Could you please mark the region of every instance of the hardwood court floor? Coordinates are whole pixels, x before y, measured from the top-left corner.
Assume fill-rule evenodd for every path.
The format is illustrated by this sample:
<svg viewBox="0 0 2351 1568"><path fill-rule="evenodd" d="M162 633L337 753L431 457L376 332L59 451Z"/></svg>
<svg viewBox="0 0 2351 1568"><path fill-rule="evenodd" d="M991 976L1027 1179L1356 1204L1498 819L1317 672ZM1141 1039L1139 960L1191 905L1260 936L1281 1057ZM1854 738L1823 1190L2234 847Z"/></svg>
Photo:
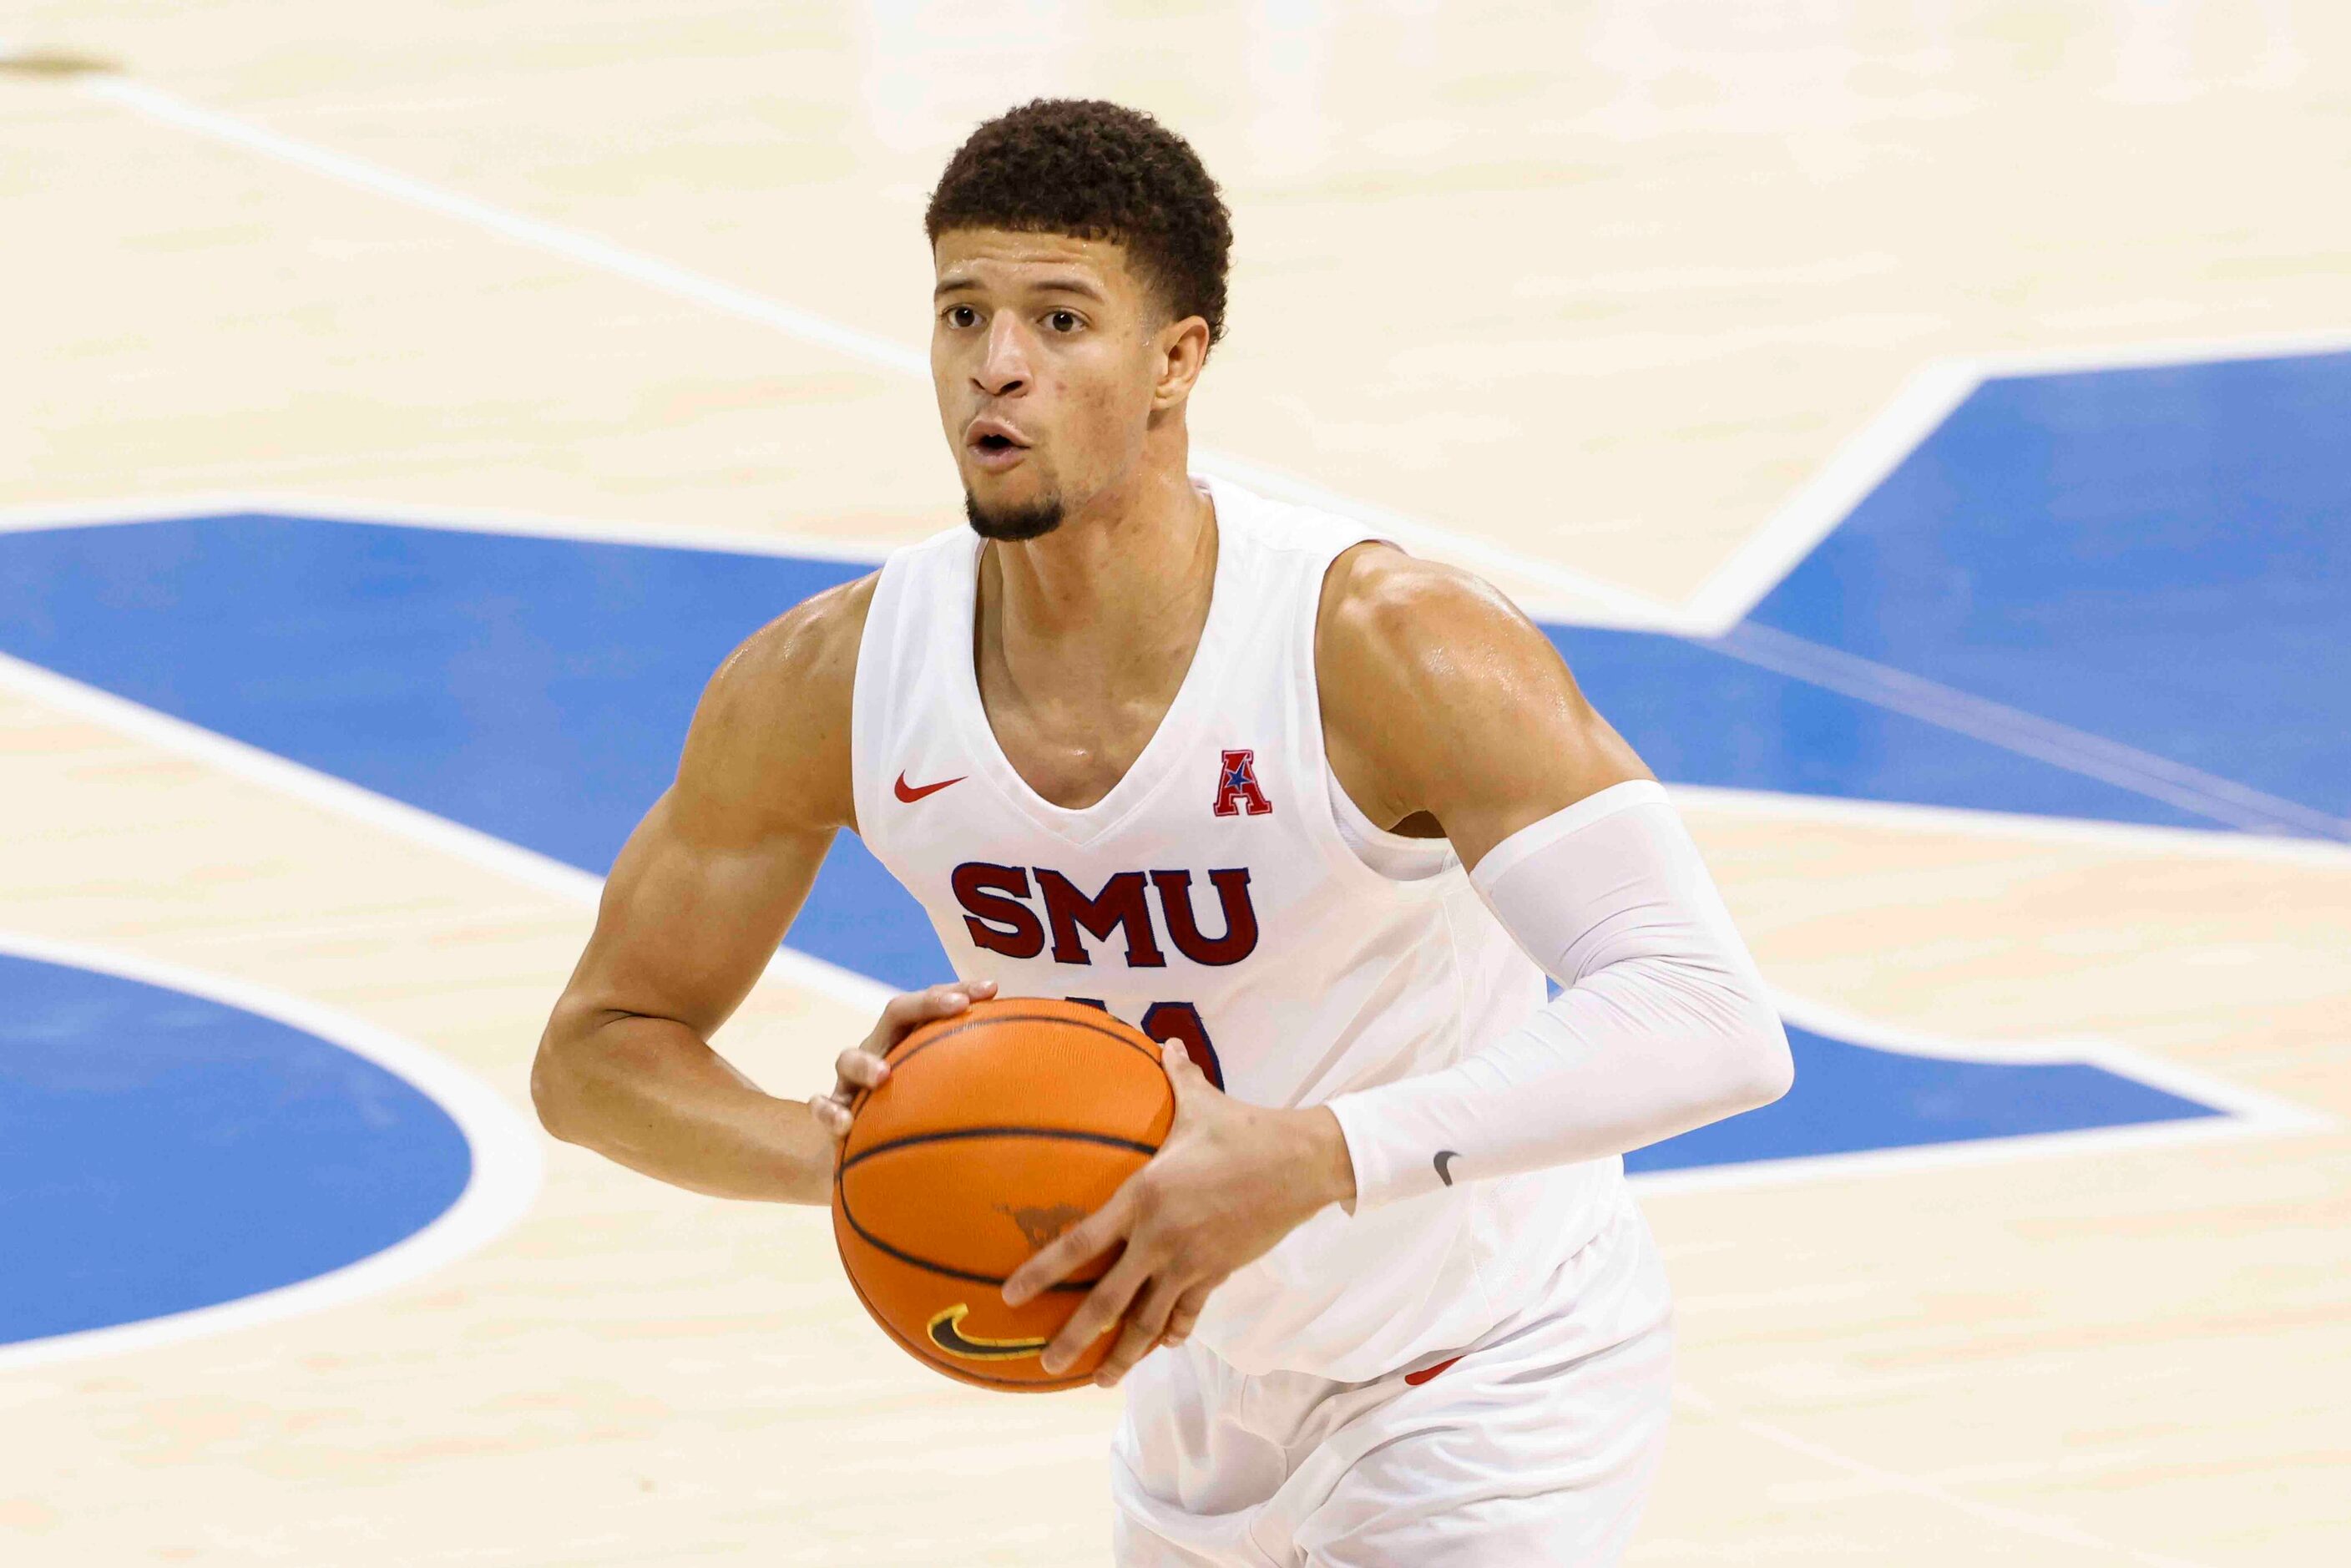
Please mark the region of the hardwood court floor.
<svg viewBox="0 0 2351 1568"><path fill-rule="evenodd" d="M1784 558L1846 444L1939 356L2126 353L2152 340L2314 341L2340 329L2351 219L2335 201L2351 124L2340 73L2351 17L2326 5L1774 5L1623 4L1482 12L1437 5L1092 7L438 5L180 7L17 0L0 32L119 60L112 84L0 77L0 224L10 294L0 398L0 507L121 515L143 500L228 493L515 515L680 540L717 533L869 554L951 521L956 499L918 366L926 287L918 210L937 162L971 121L1032 90L1090 90L1145 104L1194 137L1231 193L1240 243L1232 329L1200 397L1201 440L1230 466L1352 500L1558 614L1674 627ZM2351 849L2233 835L1708 789L1685 804L1767 975L1790 996L1974 1048L2093 1039L2330 1117L2306 1130L1660 1185L1647 1201L1681 1297L1680 1425L1634 1563L2322 1564L2351 1550ZM470 1254L390 1290L269 1323L70 1358L0 1346L0 1561L29 1563L1085 1564L1103 1561L1102 1448L1116 1396L1000 1400L946 1385L886 1349L841 1285L821 1216L704 1201L555 1145L528 1214ZM528 1052L588 926L591 884L6 664L0 667L0 933L177 965L340 1010L471 1070L526 1117ZM869 1013L866 989L780 964L721 1042L764 1085L797 1095Z"/></svg>

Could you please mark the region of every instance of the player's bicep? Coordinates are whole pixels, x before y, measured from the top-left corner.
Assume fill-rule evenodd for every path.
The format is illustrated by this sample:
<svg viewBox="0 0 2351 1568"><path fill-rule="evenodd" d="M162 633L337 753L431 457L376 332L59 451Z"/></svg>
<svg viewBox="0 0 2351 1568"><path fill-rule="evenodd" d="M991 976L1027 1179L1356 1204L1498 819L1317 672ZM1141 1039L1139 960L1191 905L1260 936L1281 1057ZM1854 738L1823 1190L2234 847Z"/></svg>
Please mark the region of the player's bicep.
<svg viewBox="0 0 2351 1568"><path fill-rule="evenodd" d="M1427 769L1423 785L1430 804L1464 863L1474 867L1500 841L1614 784L1654 777L1635 750L1587 699L1550 640L1512 610L1515 626L1498 624L1492 629L1499 646L1490 678L1469 684L1458 698L1433 706L1436 747L1454 764Z"/></svg>

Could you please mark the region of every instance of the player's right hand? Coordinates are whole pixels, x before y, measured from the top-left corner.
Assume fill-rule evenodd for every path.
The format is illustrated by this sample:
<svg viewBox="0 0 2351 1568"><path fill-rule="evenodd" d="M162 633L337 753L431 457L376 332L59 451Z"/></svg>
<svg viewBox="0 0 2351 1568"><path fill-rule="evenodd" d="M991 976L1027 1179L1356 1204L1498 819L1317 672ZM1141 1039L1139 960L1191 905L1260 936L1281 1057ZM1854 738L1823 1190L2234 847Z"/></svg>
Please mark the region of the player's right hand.
<svg viewBox="0 0 2351 1568"><path fill-rule="evenodd" d="M990 980L950 982L895 997L885 1007L873 1029L861 1044L841 1052L836 1060L836 1085L831 1092L811 1097L809 1103L819 1125L837 1142L846 1137L852 1120L850 1106L860 1092L878 1088L890 1074L883 1055L914 1029L963 1011L975 1000L989 999L997 993L997 982Z"/></svg>

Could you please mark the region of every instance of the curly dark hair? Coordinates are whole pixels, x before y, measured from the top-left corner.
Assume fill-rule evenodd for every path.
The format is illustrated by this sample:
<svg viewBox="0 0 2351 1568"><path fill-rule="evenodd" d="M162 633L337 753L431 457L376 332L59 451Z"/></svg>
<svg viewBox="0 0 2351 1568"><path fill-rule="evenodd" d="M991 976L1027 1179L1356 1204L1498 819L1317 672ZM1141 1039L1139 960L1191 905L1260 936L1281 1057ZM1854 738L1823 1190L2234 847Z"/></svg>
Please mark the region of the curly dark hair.
<svg viewBox="0 0 2351 1568"><path fill-rule="evenodd" d="M1178 319L1197 314L1207 321L1211 345L1223 335L1231 235L1229 214L1215 183L1190 145L1147 113L1098 99L1039 99L981 124L952 156L928 202L925 226L931 242L950 230L982 227L1061 235L1121 244L1136 269Z"/></svg>

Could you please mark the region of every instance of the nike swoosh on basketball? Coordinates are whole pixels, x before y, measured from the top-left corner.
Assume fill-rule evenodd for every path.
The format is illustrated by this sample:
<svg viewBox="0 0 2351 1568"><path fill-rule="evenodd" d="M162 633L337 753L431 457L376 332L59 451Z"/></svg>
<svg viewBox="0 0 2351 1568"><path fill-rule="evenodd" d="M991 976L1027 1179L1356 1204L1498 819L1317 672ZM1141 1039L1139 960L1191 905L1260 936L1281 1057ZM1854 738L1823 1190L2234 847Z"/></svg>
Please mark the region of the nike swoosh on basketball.
<svg viewBox="0 0 2351 1568"><path fill-rule="evenodd" d="M1050 1343L1049 1338L993 1339L982 1336L965 1336L958 1325L970 1310L967 1304L959 1302L936 1313L927 1322L927 1335L933 1344L947 1354L967 1360L1009 1360L1038 1354Z"/></svg>
<svg viewBox="0 0 2351 1568"><path fill-rule="evenodd" d="M928 795L962 781L966 775L922 786L910 786L903 770L894 785L895 797L902 802L913 803Z"/></svg>

